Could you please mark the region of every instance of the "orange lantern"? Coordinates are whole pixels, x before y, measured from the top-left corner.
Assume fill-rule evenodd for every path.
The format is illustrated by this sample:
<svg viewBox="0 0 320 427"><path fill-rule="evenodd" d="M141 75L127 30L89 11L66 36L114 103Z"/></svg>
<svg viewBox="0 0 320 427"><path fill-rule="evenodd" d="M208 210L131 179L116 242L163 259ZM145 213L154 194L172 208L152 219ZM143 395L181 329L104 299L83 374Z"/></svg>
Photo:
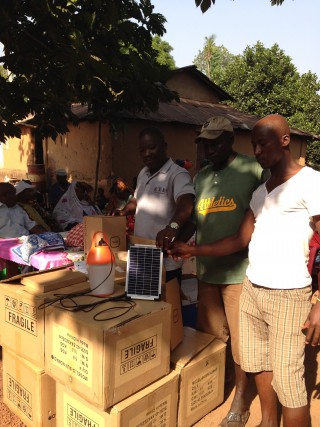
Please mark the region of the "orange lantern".
<svg viewBox="0 0 320 427"><path fill-rule="evenodd" d="M91 247L88 253L86 261L91 291L91 294L103 296L112 294L114 290L114 277L115 271L114 267L115 257L107 242L107 237L105 233L106 232L98 231L93 236Z"/></svg>

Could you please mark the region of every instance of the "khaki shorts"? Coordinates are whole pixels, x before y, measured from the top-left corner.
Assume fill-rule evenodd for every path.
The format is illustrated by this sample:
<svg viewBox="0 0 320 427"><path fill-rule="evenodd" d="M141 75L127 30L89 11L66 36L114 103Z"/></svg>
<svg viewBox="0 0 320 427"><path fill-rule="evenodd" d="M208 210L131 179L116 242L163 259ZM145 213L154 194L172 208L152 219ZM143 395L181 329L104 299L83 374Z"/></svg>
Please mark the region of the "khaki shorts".
<svg viewBox="0 0 320 427"><path fill-rule="evenodd" d="M272 385L282 405L291 408L297 408L307 405L307 396L304 378L304 367L305 337L301 329L311 309L311 286L300 289L278 290L261 287L253 284L246 278L243 285L243 290L240 302L240 359L242 369L247 372L273 371Z"/></svg>
<svg viewBox="0 0 320 427"><path fill-rule="evenodd" d="M242 284L234 284L226 285L210 284L199 280L198 285L198 304L197 327L198 330L208 333L225 342L231 337L231 347L233 359L235 363L240 364L239 349L239 309L240 297L242 290Z"/></svg>

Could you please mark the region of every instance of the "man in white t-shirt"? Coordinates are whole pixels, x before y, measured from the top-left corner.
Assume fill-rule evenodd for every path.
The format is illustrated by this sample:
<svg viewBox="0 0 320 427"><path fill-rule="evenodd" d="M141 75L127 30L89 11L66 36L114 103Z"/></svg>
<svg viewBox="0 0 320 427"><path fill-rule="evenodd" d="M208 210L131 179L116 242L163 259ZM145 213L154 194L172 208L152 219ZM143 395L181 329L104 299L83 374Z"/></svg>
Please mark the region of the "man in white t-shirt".
<svg viewBox="0 0 320 427"><path fill-rule="evenodd" d="M320 173L308 167L303 167L294 160L289 150L290 130L286 119L279 115L269 115L258 121L252 131L252 143L255 155L261 166L270 169L271 177L253 193L249 210L236 234L212 243L191 247L177 242L174 252L182 256L224 256L241 250L249 245L249 264L240 302L240 362L243 370L254 374L261 404L262 420L258 427L277 427L277 398L282 405L283 424L288 427L307 427L309 423L309 411L304 376L304 360L305 344L320 345L320 297L312 308L311 303L311 278L307 268L309 252L309 242L315 229L320 232Z"/></svg>
<svg viewBox="0 0 320 427"><path fill-rule="evenodd" d="M125 210L127 214L135 212L135 218L134 235L148 239L156 240L158 246L166 251L177 237L183 225L187 222L191 215L195 193L191 177L188 171L174 163L172 159L167 156L167 145L161 130L152 127L142 130L139 136L139 151L145 166L138 175L134 198L130 201ZM163 257L167 275L167 281L175 277L179 278L181 271L181 261L175 262L171 258Z"/></svg>

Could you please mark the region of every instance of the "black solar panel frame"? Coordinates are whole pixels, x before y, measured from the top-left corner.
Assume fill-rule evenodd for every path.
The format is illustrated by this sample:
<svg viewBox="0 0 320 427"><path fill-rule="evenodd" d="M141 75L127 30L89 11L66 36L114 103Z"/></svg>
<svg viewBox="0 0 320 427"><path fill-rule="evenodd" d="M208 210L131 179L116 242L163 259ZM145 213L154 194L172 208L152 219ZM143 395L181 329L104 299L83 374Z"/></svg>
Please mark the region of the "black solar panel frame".
<svg viewBox="0 0 320 427"><path fill-rule="evenodd" d="M153 245L143 245L137 244L131 246L128 252L125 292L127 297L135 299L154 300L159 300L161 297L161 283L162 273L163 255L162 250Z"/></svg>

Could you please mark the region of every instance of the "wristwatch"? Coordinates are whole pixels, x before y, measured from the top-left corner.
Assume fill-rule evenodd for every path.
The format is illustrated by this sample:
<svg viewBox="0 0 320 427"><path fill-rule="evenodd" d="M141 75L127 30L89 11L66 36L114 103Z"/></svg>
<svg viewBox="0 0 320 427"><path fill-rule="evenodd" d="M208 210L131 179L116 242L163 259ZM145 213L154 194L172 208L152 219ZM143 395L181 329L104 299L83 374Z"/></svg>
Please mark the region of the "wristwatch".
<svg viewBox="0 0 320 427"><path fill-rule="evenodd" d="M167 225L167 227L177 230L179 229L179 224L176 222L171 222L171 223Z"/></svg>

